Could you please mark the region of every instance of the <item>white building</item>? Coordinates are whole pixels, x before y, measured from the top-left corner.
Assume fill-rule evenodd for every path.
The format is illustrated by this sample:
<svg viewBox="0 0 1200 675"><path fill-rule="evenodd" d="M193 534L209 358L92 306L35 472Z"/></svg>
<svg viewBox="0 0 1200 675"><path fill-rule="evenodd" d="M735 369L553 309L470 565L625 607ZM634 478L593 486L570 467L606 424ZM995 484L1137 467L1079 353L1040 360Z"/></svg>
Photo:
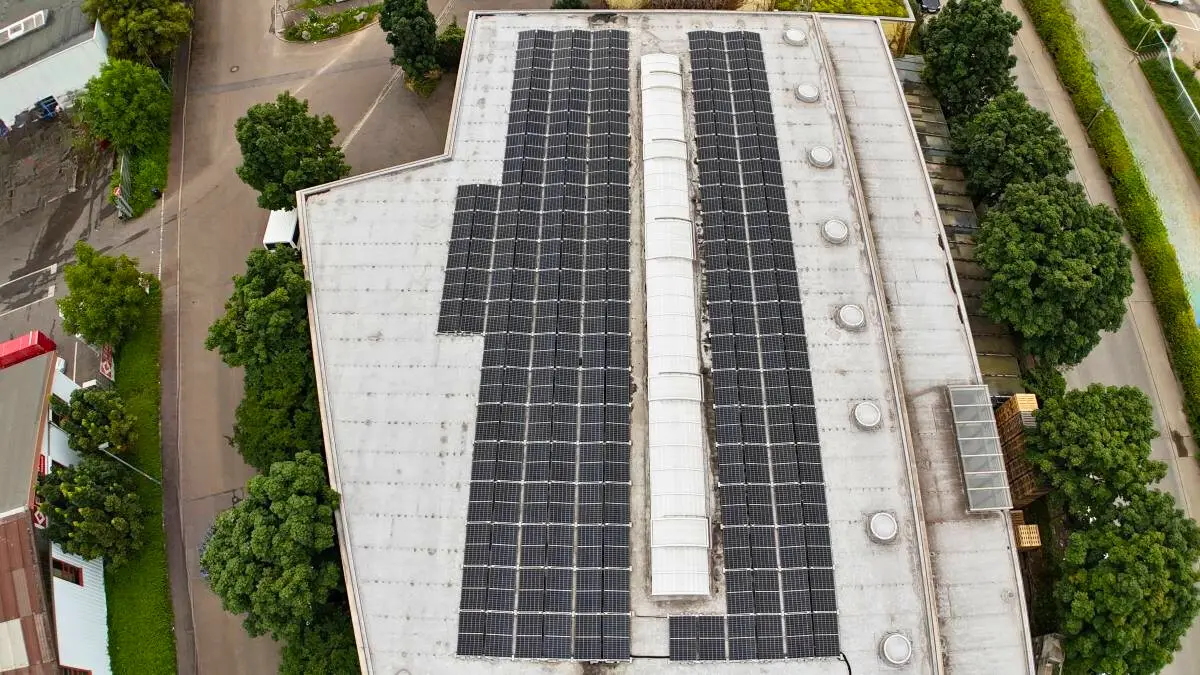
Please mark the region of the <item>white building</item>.
<svg viewBox="0 0 1200 675"><path fill-rule="evenodd" d="M78 462L78 457L68 448L66 434L51 421L50 396L67 398L78 386L57 367L56 353L51 352L0 370L0 428L7 429L0 441L0 509L0 544L19 555L0 556L0 673L18 672L36 675L111 675L108 652L107 615L103 561L88 561L68 553L39 534L44 521L34 509L34 488L38 475Z"/></svg>
<svg viewBox="0 0 1200 675"><path fill-rule="evenodd" d="M32 108L40 100L52 96L64 107L69 104L73 93L83 88L89 79L97 74L107 58L108 40L98 22L91 22L81 11L82 0L27 0L20 2L0 2L0 136L6 127L19 126L24 120L22 113Z"/></svg>
<svg viewBox="0 0 1200 675"><path fill-rule="evenodd" d="M828 675L901 672L916 675L1019 675L1033 671L1024 598L994 424L930 182L883 31L876 19L794 13L651 11L472 13L444 155L304 190L297 200L330 483L342 496L337 529L364 672L481 675L552 675L600 671L615 674Z"/></svg>

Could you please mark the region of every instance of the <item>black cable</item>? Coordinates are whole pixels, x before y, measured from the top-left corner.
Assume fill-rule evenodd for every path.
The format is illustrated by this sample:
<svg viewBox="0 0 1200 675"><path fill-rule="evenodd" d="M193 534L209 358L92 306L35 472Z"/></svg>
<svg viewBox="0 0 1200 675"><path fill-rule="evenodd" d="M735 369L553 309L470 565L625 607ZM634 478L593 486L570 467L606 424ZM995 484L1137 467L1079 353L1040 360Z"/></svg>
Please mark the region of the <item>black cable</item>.
<svg viewBox="0 0 1200 675"><path fill-rule="evenodd" d="M845 656L844 652L839 652L838 659L844 662L847 667L847 671L848 675L852 675L852 669L847 657Z"/></svg>

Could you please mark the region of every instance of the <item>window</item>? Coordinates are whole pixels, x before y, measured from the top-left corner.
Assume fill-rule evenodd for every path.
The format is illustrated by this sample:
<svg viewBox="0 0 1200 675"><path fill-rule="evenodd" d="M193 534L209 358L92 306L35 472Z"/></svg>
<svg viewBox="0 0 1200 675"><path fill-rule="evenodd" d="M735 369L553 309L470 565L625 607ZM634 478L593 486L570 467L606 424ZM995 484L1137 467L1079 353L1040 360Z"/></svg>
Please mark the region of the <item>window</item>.
<svg viewBox="0 0 1200 675"><path fill-rule="evenodd" d="M81 586L83 585L83 572L81 568L53 557L52 562L53 575L58 578L75 584Z"/></svg>
<svg viewBox="0 0 1200 675"><path fill-rule="evenodd" d="M92 671L84 669L65 666L60 666L60 675L92 675Z"/></svg>

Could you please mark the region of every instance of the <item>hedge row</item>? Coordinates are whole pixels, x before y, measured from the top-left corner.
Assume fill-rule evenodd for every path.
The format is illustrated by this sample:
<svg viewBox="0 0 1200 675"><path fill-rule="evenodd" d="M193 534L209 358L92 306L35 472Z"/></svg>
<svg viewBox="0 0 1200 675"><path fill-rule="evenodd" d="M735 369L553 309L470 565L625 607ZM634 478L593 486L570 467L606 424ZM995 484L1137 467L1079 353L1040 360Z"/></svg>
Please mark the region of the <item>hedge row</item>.
<svg viewBox="0 0 1200 675"><path fill-rule="evenodd" d="M1200 177L1200 133L1189 119L1193 108L1184 102L1176 86L1166 61L1159 59L1151 59L1139 63L1155 95L1195 173ZM1200 101L1200 84L1189 65L1177 59L1173 59L1175 70L1187 89L1193 101Z"/></svg>
<svg viewBox="0 0 1200 675"><path fill-rule="evenodd" d="M1089 135L1094 149L1110 180L1120 214L1123 218L1138 257L1148 278L1157 312L1169 347L1172 366L1183 388L1185 410L1193 435L1200 437L1200 331L1185 288L1175 249L1171 244L1155 199L1131 150L1116 115L1105 104L1102 92L1080 40L1076 22L1061 0L1021 0L1031 17L1035 28L1054 60L1061 81L1070 94L1079 119L1091 121Z"/></svg>
<svg viewBox="0 0 1200 675"><path fill-rule="evenodd" d="M1139 0L1102 0L1109 14L1131 48L1144 54L1162 50L1162 44L1151 34L1157 29L1165 40L1171 43L1177 32L1175 26L1164 23L1154 10ZM1128 2L1136 2L1140 14L1131 7Z"/></svg>

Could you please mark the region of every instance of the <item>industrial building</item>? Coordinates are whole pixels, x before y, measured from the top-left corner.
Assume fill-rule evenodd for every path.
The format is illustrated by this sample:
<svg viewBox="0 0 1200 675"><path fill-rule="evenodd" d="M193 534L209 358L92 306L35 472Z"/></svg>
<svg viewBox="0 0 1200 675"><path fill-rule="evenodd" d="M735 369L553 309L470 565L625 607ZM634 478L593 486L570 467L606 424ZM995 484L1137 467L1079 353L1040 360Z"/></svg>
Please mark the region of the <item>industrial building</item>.
<svg viewBox="0 0 1200 675"><path fill-rule="evenodd" d="M82 89L107 60L108 39L98 22L93 22L84 15L81 0L0 0L0 135L46 112L39 103L49 98L62 107L69 106L74 93Z"/></svg>
<svg viewBox="0 0 1200 675"><path fill-rule="evenodd" d="M109 675L111 668L108 652L107 615L103 561L84 559L66 552L42 534L46 521L36 509L34 490L38 476L80 461L68 445L66 434L51 420L50 405L51 395L67 402L77 386L63 371L62 363L47 340L51 351L0 368L0 428L5 429L0 444L0 538L0 672L33 675Z"/></svg>
<svg viewBox="0 0 1200 675"><path fill-rule="evenodd" d="M362 665L369 673L583 673L606 661L605 672L634 673L1031 673L1033 666L1004 465L987 387L982 382L928 176L883 32L876 19L794 13L650 12L474 12L469 22L445 155L300 192L301 247L311 284L310 319L331 483L340 494L339 541Z"/></svg>

